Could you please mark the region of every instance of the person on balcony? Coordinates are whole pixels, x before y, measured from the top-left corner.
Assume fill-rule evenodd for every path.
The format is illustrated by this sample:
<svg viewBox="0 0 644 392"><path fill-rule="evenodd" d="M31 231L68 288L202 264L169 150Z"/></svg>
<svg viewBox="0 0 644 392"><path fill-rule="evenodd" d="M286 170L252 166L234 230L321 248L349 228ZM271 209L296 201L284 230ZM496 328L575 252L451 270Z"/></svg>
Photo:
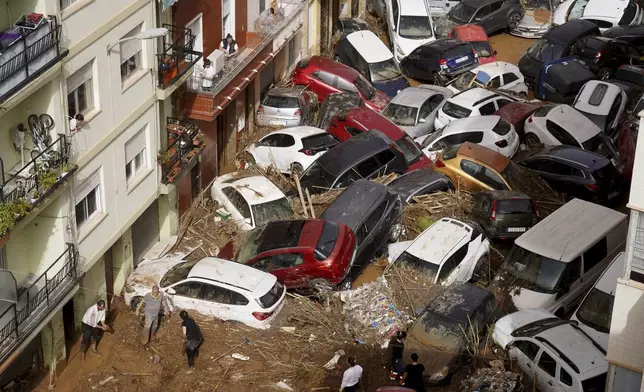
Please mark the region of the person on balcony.
<svg viewBox="0 0 644 392"><path fill-rule="evenodd" d="M203 69L201 73L202 79L202 89L205 91L211 91L213 83L213 80L216 74L215 69L212 65L211 60L205 58L204 62Z"/></svg>
<svg viewBox="0 0 644 392"><path fill-rule="evenodd" d="M233 57L235 54L238 48L237 49L237 44L232 35L231 34L227 34L226 38L221 41L220 47L225 53L227 59Z"/></svg>
<svg viewBox="0 0 644 392"><path fill-rule="evenodd" d="M94 342L92 353L100 356L98 349L98 345L102 337L104 331L109 331L109 326L105 322L105 300L99 300L96 304L87 309L82 319L82 334L80 350L81 354L81 361L85 363L86 353L90 345L90 341Z"/></svg>

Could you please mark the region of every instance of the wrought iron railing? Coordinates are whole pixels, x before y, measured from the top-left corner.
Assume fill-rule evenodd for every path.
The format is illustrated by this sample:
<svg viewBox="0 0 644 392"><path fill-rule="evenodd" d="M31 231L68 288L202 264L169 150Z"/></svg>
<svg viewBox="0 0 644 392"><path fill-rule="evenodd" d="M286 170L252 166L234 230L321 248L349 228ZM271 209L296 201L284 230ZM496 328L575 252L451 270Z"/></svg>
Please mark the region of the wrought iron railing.
<svg viewBox="0 0 644 392"><path fill-rule="evenodd" d="M172 118L167 118L168 143L165 157L161 164L162 168L162 178L167 182L172 170L182 169L189 161L189 155L200 148L202 145L202 135L200 130L197 125L189 121L184 121Z"/></svg>
<svg viewBox="0 0 644 392"><path fill-rule="evenodd" d="M272 18L261 17L256 20L254 25L260 26L260 30L256 32L256 36L250 40L256 42L248 42L245 47L239 49L237 55L228 61L230 62L213 80L212 86L209 91L201 89L203 78L201 74L196 74L191 77L188 83L188 89L202 94L214 96L218 94L245 68L254 60L256 56L270 44L271 44L274 37L299 16L301 12L305 9L307 2L295 0L281 0L279 9L276 17Z"/></svg>
<svg viewBox="0 0 644 392"><path fill-rule="evenodd" d="M157 54L158 64L158 86L163 89L173 84L179 79L195 65L203 55L201 52L195 51L193 49L195 37L192 33L190 29L164 24L163 27L167 28L170 42L164 36L163 43L163 52Z"/></svg>
<svg viewBox="0 0 644 392"><path fill-rule="evenodd" d="M30 334L58 303L69 293L80 278L81 274L78 267L78 252L73 244L67 244L66 250L34 281L18 295L17 301L4 311L0 317L0 356L0 363L11 352L12 343L19 342L21 338Z"/></svg>
<svg viewBox="0 0 644 392"><path fill-rule="evenodd" d="M59 134L57 139L43 151L32 150L32 159L19 170L11 175L9 179L5 181L5 174L4 163L0 157L0 168L2 183L0 186L0 203L6 203L12 202L36 193L40 195L46 193L50 189L44 189L40 180L44 173L50 170L60 169L64 165L68 164L70 155L70 144L68 143L64 134Z"/></svg>

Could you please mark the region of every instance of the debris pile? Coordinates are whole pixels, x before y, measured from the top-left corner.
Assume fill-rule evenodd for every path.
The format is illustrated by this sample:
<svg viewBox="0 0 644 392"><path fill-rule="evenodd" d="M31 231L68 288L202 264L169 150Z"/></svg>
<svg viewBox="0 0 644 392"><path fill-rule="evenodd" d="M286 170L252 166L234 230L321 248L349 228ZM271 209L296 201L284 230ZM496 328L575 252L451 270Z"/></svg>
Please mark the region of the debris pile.
<svg viewBox="0 0 644 392"><path fill-rule="evenodd" d="M475 372L461 382L461 391L470 391L483 390L487 392L509 392L516 391L521 384L520 375L516 373L497 368L478 368ZM487 386L487 388L480 388L483 386Z"/></svg>
<svg viewBox="0 0 644 392"><path fill-rule="evenodd" d="M464 220L468 220L472 207L472 197L470 193L465 191L460 190L456 192L439 192L426 195L412 197L414 202L405 206L403 214L403 224L406 229L406 235L407 239L413 239L426 228L434 222L443 218L447 217Z"/></svg>

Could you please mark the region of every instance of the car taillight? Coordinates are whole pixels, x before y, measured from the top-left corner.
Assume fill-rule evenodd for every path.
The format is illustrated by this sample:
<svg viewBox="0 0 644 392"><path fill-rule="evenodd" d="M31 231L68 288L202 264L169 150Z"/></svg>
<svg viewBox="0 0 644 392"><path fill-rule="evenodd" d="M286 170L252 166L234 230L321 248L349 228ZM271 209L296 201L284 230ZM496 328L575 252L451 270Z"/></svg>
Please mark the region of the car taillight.
<svg viewBox="0 0 644 392"><path fill-rule="evenodd" d="M508 145L508 144L507 140L503 139L496 142L495 143L498 147L503 148L507 147Z"/></svg>
<svg viewBox="0 0 644 392"><path fill-rule="evenodd" d="M262 321L266 320L267 319L272 316L273 312L253 312L252 314L257 320Z"/></svg>
<svg viewBox="0 0 644 392"><path fill-rule="evenodd" d="M260 105L257 111L257 113L263 113L264 111L264 109L262 105Z"/></svg>
<svg viewBox="0 0 644 392"><path fill-rule="evenodd" d="M596 60L600 59L602 55L602 52L600 51L598 52L597 53L595 57Z"/></svg>
<svg viewBox="0 0 644 392"><path fill-rule="evenodd" d="M494 221L496 218L497 201L495 199L492 203L492 207L491 212L490 219Z"/></svg>
<svg viewBox="0 0 644 392"><path fill-rule="evenodd" d="M533 122L533 118L531 115L528 119L528 123L532 123Z"/></svg>
<svg viewBox="0 0 644 392"><path fill-rule="evenodd" d="M533 200L531 200L532 207L535 214L538 219L539 217L539 213L538 211L536 202Z"/></svg>
<svg viewBox="0 0 644 392"><path fill-rule="evenodd" d="M445 166L444 162L439 159L435 162L435 166L438 167L445 167Z"/></svg>
<svg viewBox="0 0 644 392"><path fill-rule="evenodd" d="M447 64L447 60L445 59L440 59L439 61L439 65L445 65Z"/></svg>
<svg viewBox="0 0 644 392"><path fill-rule="evenodd" d="M308 156L310 156L314 155L314 151L310 149L302 149L297 152L299 152L303 153Z"/></svg>
<svg viewBox="0 0 644 392"><path fill-rule="evenodd" d="M598 185L596 184L585 184L585 187L591 191L597 191L598 187Z"/></svg>
<svg viewBox="0 0 644 392"><path fill-rule="evenodd" d="M294 116L301 116L302 112L300 109L297 109L294 114Z"/></svg>

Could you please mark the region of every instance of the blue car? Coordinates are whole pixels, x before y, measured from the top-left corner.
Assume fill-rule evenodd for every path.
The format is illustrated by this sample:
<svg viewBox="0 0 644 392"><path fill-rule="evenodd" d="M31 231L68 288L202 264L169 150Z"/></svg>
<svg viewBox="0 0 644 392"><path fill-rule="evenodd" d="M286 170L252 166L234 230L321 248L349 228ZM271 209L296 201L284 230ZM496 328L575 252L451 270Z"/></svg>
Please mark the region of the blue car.
<svg viewBox="0 0 644 392"><path fill-rule="evenodd" d="M572 104L577 94L585 83L591 80L597 79L596 75L578 59L571 57L560 59L547 62L543 65L537 81L535 92L536 98L555 103Z"/></svg>

